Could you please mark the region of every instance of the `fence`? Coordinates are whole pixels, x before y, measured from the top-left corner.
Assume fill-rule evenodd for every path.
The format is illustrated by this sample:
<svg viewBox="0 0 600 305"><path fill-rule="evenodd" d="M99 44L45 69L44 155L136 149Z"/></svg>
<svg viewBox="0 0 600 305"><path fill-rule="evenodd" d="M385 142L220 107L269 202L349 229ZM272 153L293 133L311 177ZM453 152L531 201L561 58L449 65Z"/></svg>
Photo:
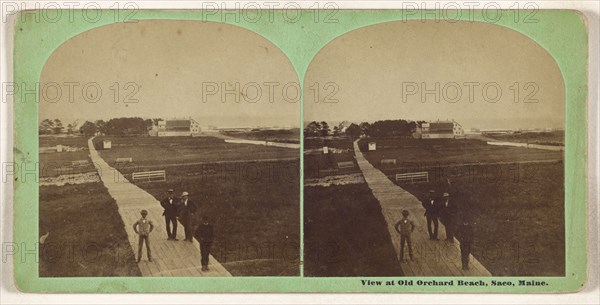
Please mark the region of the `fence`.
<svg viewBox="0 0 600 305"><path fill-rule="evenodd" d="M354 162L350 161L345 161L347 162L338 162L337 164L339 169L348 168L354 168Z"/></svg>
<svg viewBox="0 0 600 305"><path fill-rule="evenodd" d="M160 170L158 171L136 172L132 174L132 179L134 182L137 181L151 182L152 181L166 181L166 175L165 170Z"/></svg>
<svg viewBox="0 0 600 305"><path fill-rule="evenodd" d="M401 182L420 183L429 182L428 177L428 172L412 172L414 173L410 173L396 174L396 181Z"/></svg>

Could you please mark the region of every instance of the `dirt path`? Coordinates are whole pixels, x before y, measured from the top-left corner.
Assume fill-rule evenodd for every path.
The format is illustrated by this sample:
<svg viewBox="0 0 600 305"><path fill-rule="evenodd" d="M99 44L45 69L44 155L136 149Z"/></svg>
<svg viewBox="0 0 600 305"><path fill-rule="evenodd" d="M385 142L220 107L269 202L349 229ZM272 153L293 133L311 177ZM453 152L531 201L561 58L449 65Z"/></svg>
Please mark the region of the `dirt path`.
<svg viewBox="0 0 600 305"><path fill-rule="evenodd" d="M140 210L145 208L148 212L147 218L155 224L154 230L150 236L153 262L147 262L145 248L142 261L138 265L143 276L232 276L214 257L210 257L209 271L201 271L199 244L195 239L192 243L183 241L183 226L178 226L178 236L181 241L167 241L164 217L162 217L163 210L158 201L151 195L142 189L131 183L126 179L115 169L109 166L99 155L93 146L92 139L88 140L90 156L99 173L101 179L111 196L115 199L128 236L129 241L132 246L135 255L137 256L138 235L133 231L132 224L140 218Z"/></svg>
<svg viewBox="0 0 600 305"><path fill-rule="evenodd" d="M388 179L384 174L369 163L359 149L358 141L354 141L354 149L357 162L369 187L380 204L396 252L399 258L400 245L399 236L394 227L395 223L402 218L401 212L404 208L409 211L416 226L412 239L415 261L401 264L401 268L406 276L491 276L490 272L471 255L470 260L471 269L466 271L462 270L459 246L459 242L450 243L443 240L437 241L429 241L426 222L424 215L425 211L417 198ZM440 223L438 237L445 239L445 227ZM408 251L405 247L405 258L408 258Z"/></svg>

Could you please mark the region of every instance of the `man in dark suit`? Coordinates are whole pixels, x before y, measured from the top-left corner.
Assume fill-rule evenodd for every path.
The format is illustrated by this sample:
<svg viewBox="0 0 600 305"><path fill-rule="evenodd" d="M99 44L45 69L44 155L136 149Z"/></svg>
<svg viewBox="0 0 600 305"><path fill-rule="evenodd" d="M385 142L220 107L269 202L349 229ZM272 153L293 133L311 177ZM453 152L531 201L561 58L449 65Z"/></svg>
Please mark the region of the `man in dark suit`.
<svg viewBox="0 0 600 305"><path fill-rule="evenodd" d="M197 209L197 205L193 201L189 200L189 192L183 192L181 196L180 208L182 209L181 216L182 223L184 226L185 236L185 240L189 242L193 242L194 224L194 220Z"/></svg>
<svg viewBox="0 0 600 305"><path fill-rule="evenodd" d="M164 210L163 215L165 218L166 227L166 231L168 236L168 240L177 240L177 226L178 228L177 218L179 203L177 199L173 195L173 189L169 189L167 192L167 197L163 199L160 203ZM171 229L171 224L172 226L172 232Z"/></svg>
<svg viewBox="0 0 600 305"><path fill-rule="evenodd" d="M425 210L424 216L426 217L427 222L427 226L430 240L438 240L439 215L441 206L439 201L434 197L435 191L430 190L427 195L425 199L422 201L422 205Z"/></svg>
<svg viewBox="0 0 600 305"><path fill-rule="evenodd" d="M473 249L474 241L474 225L476 224L473 219L463 212L460 221L458 222L456 235L460 242L461 260L463 270L469 270L469 258Z"/></svg>
<svg viewBox="0 0 600 305"><path fill-rule="evenodd" d="M197 239L198 239L200 247L202 271L208 271L209 269L208 265L209 261L209 257L214 237L213 230L213 225L209 223L207 216L203 216L201 224L198 227L195 233Z"/></svg>
<svg viewBox="0 0 600 305"><path fill-rule="evenodd" d="M445 227L446 235L446 240L452 243L454 242L454 238L456 229L456 220L458 212L458 208L455 201L452 199L450 199L450 193L444 193L442 197L441 205L441 218L443 223Z"/></svg>

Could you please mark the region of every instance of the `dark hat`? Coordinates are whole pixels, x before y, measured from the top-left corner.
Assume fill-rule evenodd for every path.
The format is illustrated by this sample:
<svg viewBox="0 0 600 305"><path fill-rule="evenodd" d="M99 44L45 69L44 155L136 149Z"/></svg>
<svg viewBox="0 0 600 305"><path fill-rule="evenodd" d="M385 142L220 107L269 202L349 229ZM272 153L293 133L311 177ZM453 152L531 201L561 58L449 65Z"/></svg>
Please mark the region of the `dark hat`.
<svg viewBox="0 0 600 305"><path fill-rule="evenodd" d="M404 210L401 212L403 213L401 214L406 216L410 214L408 210Z"/></svg>
<svg viewBox="0 0 600 305"><path fill-rule="evenodd" d="M140 213L143 215L147 215L148 214L147 210L144 209L143 211L142 209Z"/></svg>

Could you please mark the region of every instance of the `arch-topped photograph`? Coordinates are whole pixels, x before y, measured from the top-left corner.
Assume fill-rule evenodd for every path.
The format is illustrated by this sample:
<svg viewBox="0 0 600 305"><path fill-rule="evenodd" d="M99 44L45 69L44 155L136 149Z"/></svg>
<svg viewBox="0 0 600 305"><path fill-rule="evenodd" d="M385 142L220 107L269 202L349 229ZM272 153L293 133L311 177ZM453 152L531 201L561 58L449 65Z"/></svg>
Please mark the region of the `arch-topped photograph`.
<svg viewBox="0 0 600 305"><path fill-rule="evenodd" d="M462 21L454 23L415 20L380 23L359 28L336 37L320 49L309 65L304 78L304 150L305 275L313 276L563 276L565 272L564 152L565 146L565 86L559 65L543 46L516 30L489 23ZM330 245L336 259L329 262L314 259L324 244ZM323 89L317 97L315 88Z"/></svg>
<svg viewBox="0 0 600 305"><path fill-rule="evenodd" d="M39 200L41 242L46 245L77 244L76 254L91 244L101 255L99 259L90 260L80 256L67 260L64 256L40 255L39 275L44 277L144 276L291 276L299 274L299 231L300 87L294 68L288 58L275 44L253 31L224 23L183 20L142 20L132 23L116 23L88 30L65 41L47 59L40 77L39 114L40 175L41 181Z"/></svg>

